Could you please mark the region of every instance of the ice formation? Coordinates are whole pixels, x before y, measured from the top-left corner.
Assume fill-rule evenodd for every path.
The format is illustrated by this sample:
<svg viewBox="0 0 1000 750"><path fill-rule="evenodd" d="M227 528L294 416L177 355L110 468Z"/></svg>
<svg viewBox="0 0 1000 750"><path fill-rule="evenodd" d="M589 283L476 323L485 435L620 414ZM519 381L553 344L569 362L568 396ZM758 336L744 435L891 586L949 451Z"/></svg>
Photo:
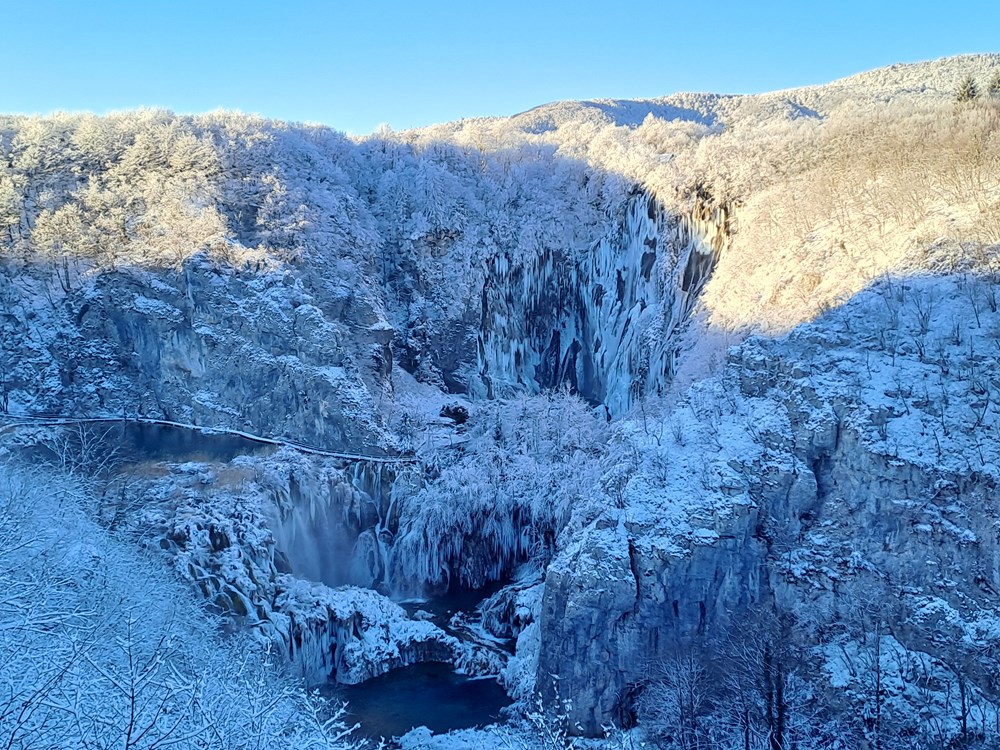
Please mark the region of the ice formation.
<svg viewBox="0 0 1000 750"><path fill-rule="evenodd" d="M728 209L700 204L679 217L666 214L653 196L640 191L627 202L621 222L612 222L607 234L584 250L565 249L562 253L545 252L520 266L501 254L493 260L482 292L482 317L479 328L477 378L469 385L472 393L491 398L527 391L533 393L566 385L594 403L603 404L610 416L621 416L641 395L661 393L674 374L678 329L683 325L728 240Z"/></svg>

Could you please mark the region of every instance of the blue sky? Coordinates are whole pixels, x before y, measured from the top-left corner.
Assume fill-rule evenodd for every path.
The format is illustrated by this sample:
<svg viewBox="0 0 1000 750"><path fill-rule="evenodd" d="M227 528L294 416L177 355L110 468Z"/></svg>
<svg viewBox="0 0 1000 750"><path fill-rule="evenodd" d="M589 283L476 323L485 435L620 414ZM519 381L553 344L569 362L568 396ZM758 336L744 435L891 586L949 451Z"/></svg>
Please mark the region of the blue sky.
<svg viewBox="0 0 1000 750"><path fill-rule="evenodd" d="M2 18L0 112L104 111L148 105L195 113L223 107L284 119L321 122L347 132L368 133L383 122L400 129L471 116L508 115L557 99L650 97L682 91L749 93L821 82L895 62L910 62L966 52L1000 51L1000 2L801 0L795 2L634 0L625 3L524 0L445 2L262 0L5 0Z"/></svg>

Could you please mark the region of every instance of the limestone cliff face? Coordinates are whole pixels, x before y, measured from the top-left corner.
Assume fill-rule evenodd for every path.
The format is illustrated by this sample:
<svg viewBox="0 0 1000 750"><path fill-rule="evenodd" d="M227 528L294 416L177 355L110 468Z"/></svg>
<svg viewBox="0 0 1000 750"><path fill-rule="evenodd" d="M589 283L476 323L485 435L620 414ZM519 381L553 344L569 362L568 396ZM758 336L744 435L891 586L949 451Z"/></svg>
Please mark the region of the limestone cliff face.
<svg viewBox="0 0 1000 750"><path fill-rule="evenodd" d="M15 298L3 345L15 351L27 342L37 342L32 357L15 357L16 366L5 382L8 406L15 413L138 415L286 437L329 450L379 452L387 448L375 405L378 395L388 391L389 337L377 296L328 288L302 268L238 269L195 255L180 270L103 272L85 280L42 314L32 314L29 295ZM47 281L36 280L39 294Z"/></svg>
<svg viewBox="0 0 1000 750"><path fill-rule="evenodd" d="M502 253L492 259L479 286L472 285L454 307L473 311L450 322L436 338L422 341L417 330L394 330L380 285L361 274L349 279L327 279L330 268L313 269L308 262L231 264L201 253L188 257L179 268L165 266L94 270L64 283L57 270L37 265L15 286L13 267L0 275L7 301L2 344L15 360L2 385L4 401L13 413L130 414L254 432L335 450L379 453L391 449L394 438L382 422L382 405L390 400L394 347L402 352L404 366L417 372L413 341L429 347L418 356L437 364L447 388L490 399L566 386L618 417L643 394L662 392L673 376L680 332L728 237L726 209L700 207L680 217L666 215L653 197L638 191L587 248L550 251L517 266Z"/></svg>
<svg viewBox="0 0 1000 750"><path fill-rule="evenodd" d="M620 515L618 522L600 519L579 535L548 567L540 616L541 644L535 688L548 699L571 697L574 705L569 721L589 734L600 734L602 726L622 720L622 712L630 707L629 691L658 663L676 652L678 646L738 624L741 614L762 597L762 576L767 576L764 547L754 536L758 518L756 509L748 509L722 530L724 538L710 544L699 544L680 552L660 544L656 528L637 528Z"/></svg>
<svg viewBox="0 0 1000 750"><path fill-rule="evenodd" d="M725 643L753 628L762 613L788 625L781 637L798 655L797 667L817 676L827 710L857 698L838 676L822 677L858 645L888 634L900 648L899 665L933 658L947 676L934 678L956 690L962 679L975 686L988 712L998 690L995 656L1000 645L997 614L1000 597L996 424L984 412L997 364L980 354L992 334L986 315L932 357L922 350L918 324L913 346L887 344L877 325L888 294L949 306L947 315L962 315L963 301L954 290L964 282L917 280L863 294L823 320L779 340L752 339L731 352L724 372L694 390L673 418L688 410L695 419L662 440L668 446L640 468L621 505L576 521L547 572L540 617L541 643L536 685L544 694L574 697L572 717L590 734L617 717L653 665L669 660L679 649ZM900 697L922 678L900 666ZM663 486L650 494L648 484L658 472ZM864 672L861 659L842 668ZM651 468L656 459L671 465ZM925 397L933 386L938 398Z"/></svg>

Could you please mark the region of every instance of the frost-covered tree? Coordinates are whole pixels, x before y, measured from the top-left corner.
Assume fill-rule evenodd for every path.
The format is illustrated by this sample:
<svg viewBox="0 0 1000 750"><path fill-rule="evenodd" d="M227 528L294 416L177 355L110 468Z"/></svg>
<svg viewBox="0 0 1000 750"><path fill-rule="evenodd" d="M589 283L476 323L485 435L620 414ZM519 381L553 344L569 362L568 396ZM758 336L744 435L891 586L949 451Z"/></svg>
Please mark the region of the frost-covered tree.
<svg viewBox="0 0 1000 750"><path fill-rule="evenodd" d="M607 434L605 421L578 398L564 393L550 393L539 396L518 398L506 403L483 404L470 420L471 439L463 451L429 456L432 479L415 495L403 499L406 505L392 558L394 585L404 590L439 589L453 582L476 588L509 574L516 564L533 557L543 564L551 556L556 537L574 510L594 499L600 475L599 456Z"/></svg>
<svg viewBox="0 0 1000 750"><path fill-rule="evenodd" d="M0 744L6 747L119 747L131 750L218 748L346 748L348 731L338 707L319 704L276 670L265 652L243 635L221 641L214 621L205 615L182 586L165 573L162 564L102 530L83 513L80 505L90 505L86 490L74 479L0 463L0 639Z"/></svg>
<svg viewBox="0 0 1000 750"><path fill-rule="evenodd" d="M639 711L644 728L670 747L679 750L697 750L708 747L711 741L710 724L706 719L713 692L713 681L700 654L692 648L671 658L657 663L650 671L650 677L640 696Z"/></svg>
<svg viewBox="0 0 1000 750"><path fill-rule="evenodd" d="M16 238L20 238L20 228L21 212L19 192L11 175L5 172L0 172L0 233L7 234L7 240L12 246Z"/></svg>
<svg viewBox="0 0 1000 750"><path fill-rule="evenodd" d="M961 102L967 102L977 99L979 95L978 87L973 76L969 75L961 82L956 92L956 101Z"/></svg>
<svg viewBox="0 0 1000 750"><path fill-rule="evenodd" d="M1000 70L994 72L989 81L986 88L986 93L991 97L996 98L1000 97Z"/></svg>

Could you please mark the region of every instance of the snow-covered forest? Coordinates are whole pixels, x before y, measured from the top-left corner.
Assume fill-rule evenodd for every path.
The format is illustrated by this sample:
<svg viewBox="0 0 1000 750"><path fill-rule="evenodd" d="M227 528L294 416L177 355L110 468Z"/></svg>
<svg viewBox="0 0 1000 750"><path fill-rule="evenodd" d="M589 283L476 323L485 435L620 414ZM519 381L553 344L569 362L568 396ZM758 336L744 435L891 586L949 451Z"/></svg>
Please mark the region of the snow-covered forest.
<svg viewBox="0 0 1000 750"><path fill-rule="evenodd" d="M1000 455L1000 99L990 92L1000 55L976 55L876 70L822 86L751 96L679 94L657 100L560 102L517 115L359 137L227 111L187 117L160 110L0 118L0 577L0 741L11 747L344 747L362 742L348 715L312 688L360 682L415 662L449 662L465 675L495 677L514 701L500 726L436 736L414 729L402 747L607 747L645 742L664 748L986 748L1000 745L1000 550L996 525ZM406 605L482 588L481 605L447 621ZM970 75L983 93L960 102L956 94Z"/></svg>

